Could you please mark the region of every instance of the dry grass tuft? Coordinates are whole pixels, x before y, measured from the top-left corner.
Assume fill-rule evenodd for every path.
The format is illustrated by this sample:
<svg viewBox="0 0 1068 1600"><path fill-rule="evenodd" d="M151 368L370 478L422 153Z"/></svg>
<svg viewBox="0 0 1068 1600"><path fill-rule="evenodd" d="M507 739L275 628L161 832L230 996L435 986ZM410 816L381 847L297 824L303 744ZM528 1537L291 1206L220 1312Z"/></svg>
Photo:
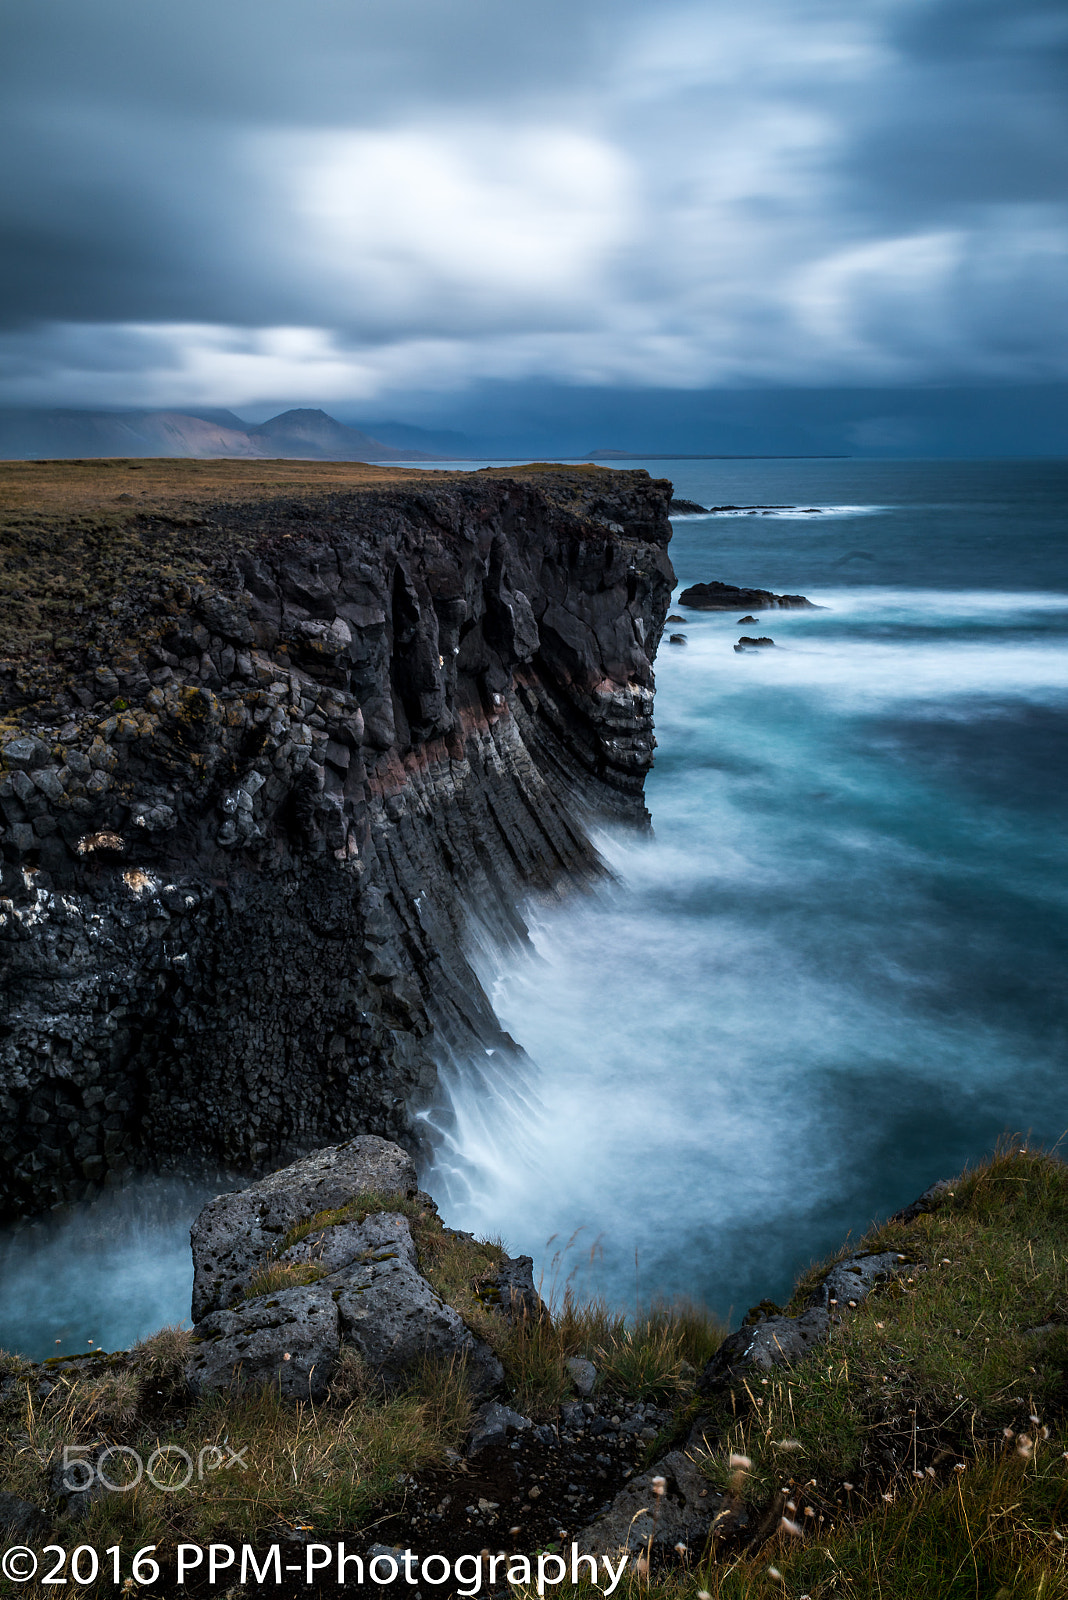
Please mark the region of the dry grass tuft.
<svg viewBox="0 0 1068 1600"><path fill-rule="evenodd" d="M306 1286L319 1280L326 1275L325 1269L313 1262L286 1263L274 1261L261 1266L250 1278L244 1290L244 1298L248 1300L290 1288Z"/></svg>

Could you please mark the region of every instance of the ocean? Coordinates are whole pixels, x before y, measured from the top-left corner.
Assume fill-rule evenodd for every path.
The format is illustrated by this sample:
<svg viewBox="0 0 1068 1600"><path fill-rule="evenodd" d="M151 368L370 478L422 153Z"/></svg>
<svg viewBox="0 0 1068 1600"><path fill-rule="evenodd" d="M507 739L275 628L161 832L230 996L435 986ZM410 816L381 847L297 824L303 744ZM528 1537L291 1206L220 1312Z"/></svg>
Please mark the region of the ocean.
<svg viewBox="0 0 1068 1600"><path fill-rule="evenodd" d="M736 1319L759 1298L784 1299L798 1270L1013 1134L1053 1143L1068 1129L1066 787L1068 756L1068 463L804 460L636 462L701 504L753 508L677 519L671 552L681 588L707 579L806 595L823 610L759 613L759 627L739 627L738 616L674 609L685 644L663 644L657 662L657 762L646 787L653 832L600 831L597 842L612 875L596 892L530 911L527 951L478 946L478 967L504 1025L528 1053L523 1077L491 1056L443 1063L444 1105L429 1115L438 1155L425 1181L449 1221L533 1255L546 1293L571 1284L628 1309L684 1294ZM40 1355L97 1341L114 1348L188 1314L190 1194L154 1195L147 1215L133 1190L90 1226L78 1219L0 1246L0 1345ZM771 635L775 649L738 655L732 647L742 632Z"/></svg>
<svg viewBox="0 0 1068 1600"><path fill-rule="evenodd" d="M1068 463L780 461L637 462L701 505L758 508L677 519L671 551L680 586L711 580L806 595L824 610L761 613L759 626L739 626L738 615L672 609L685 644L662 644L656 665L657 764L646 786L652 836L605 831L598 840L615 880L592 896L535 916L527 955L482 953L482 972L505 1026L531 1056L520 1096L489 1061L450 1063L433 1191L453 1222L533 1254L546 1287L602 1293L624 1308L685 1294L737 1318L758 1299L785 1299L799 1270L1015 1133L1053 1144L1068 1128L1068 843ZM739 635L771 635L775 649L736 654Z"/></svg>

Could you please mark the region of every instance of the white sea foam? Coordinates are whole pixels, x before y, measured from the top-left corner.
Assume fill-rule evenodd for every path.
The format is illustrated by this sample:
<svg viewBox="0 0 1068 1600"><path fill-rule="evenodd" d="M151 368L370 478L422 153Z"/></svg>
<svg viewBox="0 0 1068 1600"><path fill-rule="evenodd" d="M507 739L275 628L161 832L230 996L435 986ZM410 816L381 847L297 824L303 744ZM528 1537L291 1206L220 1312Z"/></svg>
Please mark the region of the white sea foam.
<svg viewBox="0 0 1068 1600"><path fill-rule="evenodd" d="M1068 634L1047 635L1043 630L1061 612L1068 620L1068 595L1046 594L876 590L820 591L811 596L825 611L763 611L759 631L775 638L775 648L737 654L732 648L739 634L739 621L729 613L695 612L686 619L687 648L663 651L657 666L661 706L667 685L680 685L681 719L690 723L707 715L707 699L750 693L755 684L818 702L826 713L872 710L895 704L926 705L929 715L959 715L958 701L986 698L997 704L1016 696L1056 705L1068 699ZM996 639L988 634L991 626L1006 630Z"/></svg>
<svg viewBox="0 0 1068 1600"><path fill-rule="evenodd" d="M193 1268L189 1240L189 1225L209 1194L205 1187L145 1178L119 1190L105 1191L91 1204L0 1236L0 1279L5 1289L0 1314L0 1346L35 1358L86 1351L91 1341L96 1348L120 1349L168 1324L189 1321Z"/></svg>
<svg viewBox="0 0 1068 1600"><path fill-rule="evenodd" d="M671 521L684 519L688 522L715 519L733 519L743 517L757 517L781 520L811 520L815 517L826 518L861 517L879 514L889 508L879 505L783 505L779 506L737 506L712 508L702 513L681 513Z"/></svg>
<svg viewBox="0 0 1068 1600"><path fill-rule="evenodd" d="M911 592L887 589L814 593L834 610L766 615L760 627L782 642L765 654L735 655L736 619L706 614L687 627L688 647L663 651L657 667L660 763L648 786L656 838L605 832L598 844L617 881L590 899L535 916L532 954L479 958L503 1024L529 1051L535 1078L510 1106L507 1061L499 1064L489 1111L482 1074L452 1062L442 1076L449 1112L449 1213L467 1228L503 1233L512 1247L534 1253L549 1278L559 1243L582 1229L570 1256L584 1282L625 1305L640 1295L689 1290L726 1309L787 1288L791 1271L890 1204L903 1202L1017 1121L1059 1135L1068 1110L1044 1008L1047 918L1065 916L1064 846L1040 817L996 809L972 783L971 744L955 755L954 728L990 727L976 743L984 759L1033 712L1068 704L1068 641L1055 616L1066 598L1041 594ZM948 778L906 742L934 721L945 725L918 749L946 753ZM599 1239L604 1258L590 1265L585 1247Z"/></svg>

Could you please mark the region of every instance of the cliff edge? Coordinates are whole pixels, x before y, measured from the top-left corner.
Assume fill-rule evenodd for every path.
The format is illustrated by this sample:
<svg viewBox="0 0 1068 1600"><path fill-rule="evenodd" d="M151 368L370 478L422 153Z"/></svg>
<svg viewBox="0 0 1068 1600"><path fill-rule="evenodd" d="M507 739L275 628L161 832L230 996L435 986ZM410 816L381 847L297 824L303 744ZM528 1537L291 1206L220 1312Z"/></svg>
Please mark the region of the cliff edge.
<svg viewBox="0 0 1068 1600"><path fill-rule="evenodd" d="M433 1098L437 1052L495 1041L510 1048L466 959L465 936L472 914L502 937L522 935L518 899L601 871L586 829L592 815L644 824L643 782L652 760L653 661L674 579L667 556L670 485L639 472L546 468L444 475L308 463L94 461L0 466L0 808L2 815L0 1094L0 1215L82 1198L89 1187L138 1167L256 1171L359 1132L412 1141L411 1109Z"/></svg>

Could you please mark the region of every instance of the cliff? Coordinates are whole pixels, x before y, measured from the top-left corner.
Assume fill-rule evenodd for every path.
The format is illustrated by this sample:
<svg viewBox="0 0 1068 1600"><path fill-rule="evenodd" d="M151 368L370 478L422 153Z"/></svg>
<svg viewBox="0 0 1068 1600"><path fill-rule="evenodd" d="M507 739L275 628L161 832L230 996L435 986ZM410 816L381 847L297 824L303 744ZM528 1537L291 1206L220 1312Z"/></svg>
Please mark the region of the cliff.
<svg viewBox="0 0 1068 1600"><path fill-rule="evenodd" d="M0 640L3 1015L0 1034L0 1211L6 1216L81 1197L90 1186L138 1167L255 1171L358 1132L412 1141L412 1111L433 1099L438 1052L493 1041L509 1049L464 954L472 915L502 938L523 934L516 902L601 870L585 828L594 814L644 824L643 781L652 759L653 665L671 589L667 482L592 467L436 475L322 464L97 461L0 467Z"/></svg>

